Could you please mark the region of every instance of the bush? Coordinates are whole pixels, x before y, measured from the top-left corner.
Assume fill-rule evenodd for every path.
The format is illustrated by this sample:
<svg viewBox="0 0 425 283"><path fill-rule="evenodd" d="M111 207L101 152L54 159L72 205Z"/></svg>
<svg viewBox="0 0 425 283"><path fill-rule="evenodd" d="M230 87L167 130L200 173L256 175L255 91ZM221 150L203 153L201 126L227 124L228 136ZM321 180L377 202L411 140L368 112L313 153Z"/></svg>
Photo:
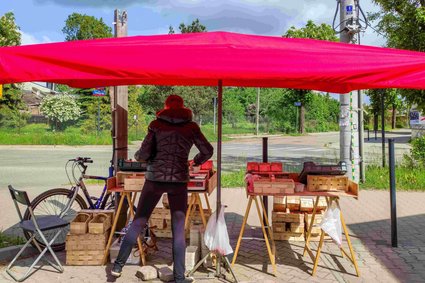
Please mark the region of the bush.
<svg viewBox="0 0 425 283"><path fill-rule="evenodd" d="M65 126L67 121L74 121L78 119L81 114L81 110L75 99L69 95L55 95L51 96L46 96L42 101L40 108L41 112L55 123L53 125L56 130L63 130Z"/></svg>
<svg viewBox="0 0 425 283"><path fill-rule="evenodd" d="M414 161L418 162L416 163L422 166L425 166L425 136L423 136L418 138L413 139L411 145L412 143L411 155Z"/></svg>
<svg viewBox="0 0 425 283"><path fill-rule="evenodd" d="M10 109L9 107L3 106L0 110L0 127L8 128L11 129L11 128L18 129L19 132L27 123L27 119L28 119L30 115L28 113L14 109Z"/></svg>

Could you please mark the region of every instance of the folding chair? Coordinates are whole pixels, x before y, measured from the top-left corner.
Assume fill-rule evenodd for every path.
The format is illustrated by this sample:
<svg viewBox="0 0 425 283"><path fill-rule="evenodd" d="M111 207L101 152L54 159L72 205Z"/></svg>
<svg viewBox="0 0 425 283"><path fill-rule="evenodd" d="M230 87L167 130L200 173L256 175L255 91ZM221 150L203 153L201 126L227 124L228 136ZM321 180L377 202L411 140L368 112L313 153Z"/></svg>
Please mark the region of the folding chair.
<svg viewBox="0 0 425 283"><path fill-rule="evenodd" d="M7 267L6 271L14 280L19 282L23 281L29 277L31 271L47 251L51 253L57 266L47 259L47 261L51 266L59 272L62 273L64 269L51 247L55 240L64 230L60 229L49 242L47 240L43 232L67 226L70 223L57 216L50 215L46 216L38 216L36 219L27 194L25 191L17 191L9 184L9 189L20 219L20 227L31 234L31 238L29 239ZM11 268L15 262L32 241L34 243L40 253L40 254L22 277L16 278L12 272ZM18 203L26 205L31 215L31 220L23 220L23 218ZM35 238L38 234L41 239L45 244L45 248L42 250Z"/></svg>

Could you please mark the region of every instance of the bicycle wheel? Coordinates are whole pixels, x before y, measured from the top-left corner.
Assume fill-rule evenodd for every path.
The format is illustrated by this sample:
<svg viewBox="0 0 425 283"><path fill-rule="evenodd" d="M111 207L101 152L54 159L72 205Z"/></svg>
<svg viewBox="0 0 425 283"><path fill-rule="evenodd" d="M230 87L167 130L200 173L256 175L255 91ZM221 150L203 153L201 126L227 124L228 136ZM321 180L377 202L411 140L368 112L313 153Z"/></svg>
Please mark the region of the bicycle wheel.
<svg viewBox="0 0 425 283"><path fill-rule="evenodd" d="M65 208L73 193L71 190L63 188L55 188L45 192L36 197L31 203L35 217L50 215L59 215L64 208ZM65 249L65 244L66 236L69 230L69 224L67 227L55 229L45 232L44 234L47 240L50 241L59 229L64 230L56 239L52 246L54 251L60 251ZM82 209L86 209L87 205L83 198L79 195L77 195L69 210L63 217L64 220L69 221L73 220L77 213ZM35 239L42 249L46 246L38 235ZM24 216L24 220L31 220L31 215L28 209ZM27 240L32 236L29 232L23 232ZM31 244L36 247L33 241Z"/></svg>

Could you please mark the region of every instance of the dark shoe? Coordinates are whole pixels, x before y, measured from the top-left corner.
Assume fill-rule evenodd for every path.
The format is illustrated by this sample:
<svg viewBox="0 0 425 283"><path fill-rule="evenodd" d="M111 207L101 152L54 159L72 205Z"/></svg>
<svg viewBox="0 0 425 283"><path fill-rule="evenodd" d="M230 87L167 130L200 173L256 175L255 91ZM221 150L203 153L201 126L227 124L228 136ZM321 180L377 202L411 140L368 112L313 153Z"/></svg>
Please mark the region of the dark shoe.
<svg viewBox="0 0 425 283"><path fill-rule="evenodd" d="M174 282L179 283L191 283L195 282L195 279L192 277L186 277L185 279L181 280L177 280Z"/></svg>
<svg viewBox="0 0 425 283"><path fill-rule="evenodd" d="M111 271L111 274L115 277L120 277L122 273L122 266L120 264L114 263L114 265Z"/></svg>

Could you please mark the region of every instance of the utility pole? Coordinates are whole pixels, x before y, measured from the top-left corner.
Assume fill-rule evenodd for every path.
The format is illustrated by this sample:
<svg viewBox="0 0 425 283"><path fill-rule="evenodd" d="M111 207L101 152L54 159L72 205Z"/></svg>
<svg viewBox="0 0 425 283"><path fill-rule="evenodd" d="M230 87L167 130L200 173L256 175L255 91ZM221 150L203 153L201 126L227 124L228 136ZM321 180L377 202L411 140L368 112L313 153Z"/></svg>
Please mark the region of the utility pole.
<svg viewBox="0 0 425 283"><path fill-rule="evenodd" d="M113 157L113 162L115 173L117 172L118 166L118 159L128 159L128 86L115 86L111 88L112 121L113 149L114 154ZM126 11L121 11L117 9L114 12L114 29L115 37L123 37L127 36L127 15ZM124 201L117 225L116 231L120 231L126 225L127 217L128 203ZM117 195L117 200L119 199Z"/></svg>
<svg viewBox="0 0 425 283"><path fill-rule="evenodd" d="M345 161L347 165L347 176L357 183L359 180L359 165L360 157L359 153L358 118L358 112L359 108L358 101L358 96L357 92L353 92L346 94L341 94L340 97L341 110L340 117L340 157L341 161ZM359 11L358 0L337 0L340 8L340 41L347 43L355 43L355 35L360 31L358 23L358 19Z"/></svg>
<svg viewBox="0 0 425 283"><path fill-rule="evenodd" d="M111 103L113 103L112 111L113 123L114 155L114 167L116 171L117 169L118 159L122 158L127 159L128 155L128 86L114 86L112 95L113 101L111 98ZM127 12L116 9L114 12L114 29L115 37L127 37Z"/></svg>
<svg viewBox="0 0 425 283"><path fill-rule="evenodd" d="M256 134L258 137L259 133L259 118L260 102L260 88L257 88L257 97L256 114Z"/></svg>

